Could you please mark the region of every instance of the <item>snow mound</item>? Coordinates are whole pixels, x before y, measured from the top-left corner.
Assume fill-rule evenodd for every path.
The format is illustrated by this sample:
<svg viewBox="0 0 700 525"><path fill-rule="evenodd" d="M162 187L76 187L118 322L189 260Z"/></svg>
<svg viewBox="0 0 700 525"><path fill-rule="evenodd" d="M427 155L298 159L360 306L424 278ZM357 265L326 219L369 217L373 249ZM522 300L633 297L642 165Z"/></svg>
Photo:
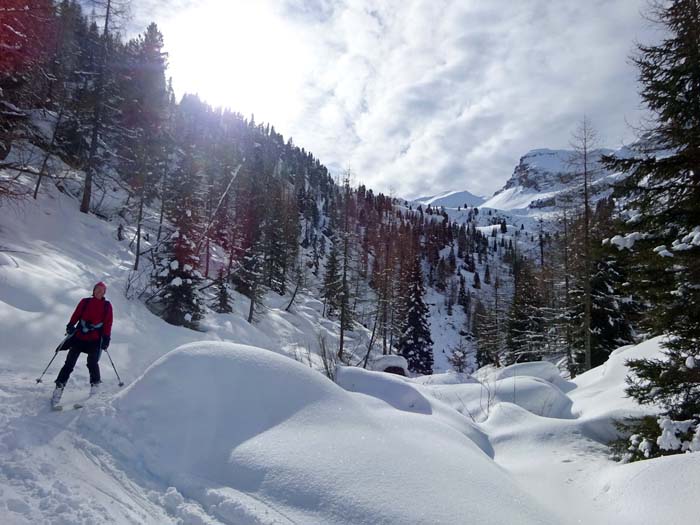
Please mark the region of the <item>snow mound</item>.
<svg viewBox="0 0 700 525"><path fill-rule="evenodd" d="M390 368L402 369L405 375L408 375L408 362L403 356L397 355L383 355L378 357L371 362L371 369L373 370L382 372Z"/></svg>
<svg viewBox="0 0 700 525"><path fill-rule="evenodd" d="M88 408L78 426L81 432L108 450L136 476L173 496L173 507L180 508L190 500L222 523L463 523L465 515L477 523L552 523L556 521L463 433L431 415L402 411L374 398L347 392L321 375L292 360L262 349L229 343L194 343L177 348L153 364L136 382L109 403ZM402 379L386 374L360 371L360 375L381 376L395 390Z"/></svg>
<svg viewBox="0 0 700 525"><path fill-rule="evenodd" d="M486 380L497 381L513 377L526 376L542 379L558 387L565 392L570 390L576 386L574 384L562 378L560 371L553 363L545 361L535 361L533 362L517 363L503 368L485 367L477 371L476 375L481 381Z"/></svg>
<svg viewBox="0 0 700 525"><path fill-rule="evenodd" d="M454 384L477 383L477 379L467 373L460 373L450 370L448 372L440 373L413 378L413 382L416 383L426 385L450 385Z"/></svg>
<svg viewBox="0 0 700 525"><path fill-rule="evenodd" d="M435 419L451 427L467 437L476 444L486 455L493 456L493 450L487 436L471 421L464 418L464 414L436 398L423 395L420 391L420 380L427 376L411 379L405 378L391 374L370 372L362 369L351 367L342 367L335 381L346 390L370 396L399 410L432 415Z"/></svg>
<svg viewBox="0 0 700 525"><path fill-rule="evenodd" d="M339 367L336 379L338 385L351 392L358 392L384 400L396 409L406 411L431 415L431 406L428 400L411 385L402 379L391 374L371 372L357 367Z"/></svg>
<svg viewBox="0 0 700 525"><path fill-rule="evenodd" d="M445 402L459 412L475 421L483 421L487 419L494 408L501 403L510 403L516 405L537 416L566 419L571 418L571 399L558 388L542 378L523 376L516 376L494 381L484 381L480 383L476 383L445 385L423 385L423 390L427 395Z"/></svg>
<svg viewBox="0 0 700 525"><path fill-rule="evenodd" d="M577 416L590 418L596 416L617 417L623 417L650 413L649 407L640 407L635 400L626 396L625 389L627 385L625 380L629 372L626 362L631 359L648 358L661 358L661 346L664 336L659 336L633 346L624 346L612 352L606 363L576 377L573 381L577 387L569 394L574 402L572 409Z"/></svg>
<svg viewBox="0 0 700 525"><path fill-rule="evenodd" d="M617 466L602 473L598 480L599 486L594 505L604 507L613 522L613 516L620 516L630 523L689 523L698 521L697 489L700 484L700 454L687 454L663 457L650 460Z"/></svg>

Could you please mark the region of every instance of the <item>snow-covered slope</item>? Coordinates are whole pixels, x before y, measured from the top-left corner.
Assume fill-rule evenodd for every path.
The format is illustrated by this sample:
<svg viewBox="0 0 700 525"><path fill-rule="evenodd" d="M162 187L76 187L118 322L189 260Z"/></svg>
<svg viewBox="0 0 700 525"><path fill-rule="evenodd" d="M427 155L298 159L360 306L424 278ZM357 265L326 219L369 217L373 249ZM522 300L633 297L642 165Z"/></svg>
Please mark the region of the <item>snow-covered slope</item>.
<svg viewBox="0 0 700 525"><path fill-rule="evenodd" d="M202 333L171 326L149 312L140 301L123 297L133 256L126 241L116 241L116 224L78 213L75 200L48 187L38 200L3 208L0 217L0 456L0 524L53 524L142 523L152 524L407 523L685 523L696 514L692 489L700 483L699 455L662 458L626 466L610 461L604 442L612 436L612 419L642 412L623 392L627 358L658 355L660 339L618 350L605 365L567 382L550 363L538 363L483 370L474 376L450 373L411 379L354 368L339 369L336 385L308 365L319 365L303 351L322 335L333 338L338 326L320 315L321 305L312 297L302 296L292 312L285 312L286 298L266 298L267 309L256 325L243 321L247 304L238 298L233 315L208 314ZM104 394L82 409L51 413L48 404L52 381L65 354L60 354L41 385L34 382L51 357L75 302L98 280L106 280L116 316L110 353L127 387L120 390L108 360L103 358ZM86 397L88 379L82 358L64 395L68 403Z"/></svg>
<svg viewBox="0 0 700 525"><path fill-rule="evenodd" d="M412 200L413 204L426 206L429 204L434 207L456 208L461 207L475 207L479 206L485 201L484 197L475 195L468 191L456 191L450 190L431 196L418 197Z"/></svg>

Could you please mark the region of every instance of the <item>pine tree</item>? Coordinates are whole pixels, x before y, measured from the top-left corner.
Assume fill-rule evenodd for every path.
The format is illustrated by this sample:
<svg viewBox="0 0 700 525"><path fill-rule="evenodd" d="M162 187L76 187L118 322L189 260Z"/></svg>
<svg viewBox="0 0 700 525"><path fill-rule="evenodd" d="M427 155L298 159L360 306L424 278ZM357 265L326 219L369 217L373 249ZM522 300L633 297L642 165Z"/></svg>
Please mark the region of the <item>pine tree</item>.
<svg viewBox="0 0 700 525"><path fill-rule="evenodd" d="M654 4L652 13L668 34L658 45L640 45L634 61L639 71L642 99L654 116L654 125L636 147L638 155L625 159L608 159L608 167L630 173L625 185L630 201L631 227L646 238L634 245L637 275L645 284L639 291L652 303L651 324L669 335L664 344L664 357L660 359L636 359L631 361L628 394L644 404L659 404L663 410L662 420L670 421L663 430L657 427L644 436L651 441L661 433L653 455L681 452L693 426L700 426L700 368L696 365L700 350L700 210L700 58L700 0L675 0ZM679 439L669 439L673 421L691 421L692 425Z"/></svg>
<svg viewBox="0 0 700 525"><path fill-rule="evenodd" d="M233 312L231 304L231 294L229 290L229 286L225 276L223 268L220 268L217 281L217 288L216 301L214 305L214 310L218 313L224 314Z"/></svg>
<svg viewBox="0 0 700 525"><path fill-rule="evenodd" d="M137 198L137 214L136 251L134 271L138 270L141 251L141 235L144 207L155 196L158 180L167 169L166 154L166 136L164 128L168 100L165 79L166 55L163 51L163 37L156 25L151 23L145 33L127 44L124 55L125 59L123 81L119 87L123 101L120 113L120 125L121 131L117 139L126 180L135 191Z"/></svg>
<svg viewBox="0 0 700 525"><path fill-rule="evenodd" d="M468 357L467 346L462 338L460 339L458 344L450 350L450 353L447 357L447 361L457 373L464 373L468 371L468 364L469 360Z"/></svg>
<svg viewBox="0 0 700 525"><path fill-rule="evenodd" d="M504 360L506 364L538 360L542 358L545 347L547 325L544 313L545 307L541 287L541 283L537 278L532 263L528 259L522 258L518 261L514 274L514 295L507 324L507 352Z"/></svg>
<svg viewBox="0 0 700 525"><path fill-rule="evenodd" d="M168 323L196 329L203 312L202 306L197 288L203 277L198 269L199 259L195 241L199 227L199 218L198 213L201 208L197 193L198 173L195 159L190 151L183 159L172 179L171 201L168 210L168 217L175 230L162 244L156 256L160 262L154 269L152 281L157 290L152 306Z"/></svg>
<svg viewBox="0 0 700 525"><path fill-rule="evenodd" d="M498 340L499 340L498 326L495 308L487 310L482 302L477 299L475 304L472 325L472 330L474 337L476 349L475 357L477 369L490 364L499 365L500 361Z"/></svg>
<svg viewBox="0 0 700 525"><path fill-rule="evenodd" d="M340 305L342 290L342 283L340 271L339 254L338 242L334 241L326 262L323 282L321 292L321 296L324 301L324 315L333 316L338 312Z"/></svg>
<svg viewBox="0 0 700 525"><path fill-rule="evenodd" d="M402 324L402 332L398 344L399 353L407 359L410 370L415 373L425 375L432 374L433 358L432 341L428 319L429 314L427 306L424 301L425 291L420 259L415 257L407 276L409 280L407 284L407 296L403 297L405 317Z"/></svg>
<svg viewBox="0 0 700 525"><path fill-rule="evenodd" d="M105 124L105 109L108 97L107 89L109 69L114 36L111 32L116 16L123 16L128 4L125 0L106 0L104 7L104 15L103 30L100 39L99 52L95 70L96 80L95 78L94 100L92 109L90 146L86 163L84 187L80 208L80 212L89 213L90 207L93 178L98 166L100 136Z"/></svg>
<svg viewBox="0 0 700 525"><path fill-rule="evenodd" d="M263 249L260 243L257 242L245 249L239 270L236 273L236 280L241 286L240 291L250 299L249 308L247 319L248 323L253 323L263 304L263 299L265 291L264 282L264 266Z"/></svg>

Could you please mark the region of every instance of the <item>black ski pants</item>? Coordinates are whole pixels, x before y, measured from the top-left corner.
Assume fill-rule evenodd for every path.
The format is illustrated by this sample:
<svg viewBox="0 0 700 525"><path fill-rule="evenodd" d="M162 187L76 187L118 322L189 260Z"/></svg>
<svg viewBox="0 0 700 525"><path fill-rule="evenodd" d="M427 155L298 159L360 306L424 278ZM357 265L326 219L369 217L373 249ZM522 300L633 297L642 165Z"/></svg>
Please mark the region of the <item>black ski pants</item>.
<svg viewBox="0 0 700 525"><path fill-rule="evenodd" d="M55 381L58 384L66 384L74 368L81 353L87 353L87 367L89 372L91 384L100 383L101 379L99 365L99 361L102 351L100 347L100 341L82 341L74 337L67 355L66 360Z"/></svg>

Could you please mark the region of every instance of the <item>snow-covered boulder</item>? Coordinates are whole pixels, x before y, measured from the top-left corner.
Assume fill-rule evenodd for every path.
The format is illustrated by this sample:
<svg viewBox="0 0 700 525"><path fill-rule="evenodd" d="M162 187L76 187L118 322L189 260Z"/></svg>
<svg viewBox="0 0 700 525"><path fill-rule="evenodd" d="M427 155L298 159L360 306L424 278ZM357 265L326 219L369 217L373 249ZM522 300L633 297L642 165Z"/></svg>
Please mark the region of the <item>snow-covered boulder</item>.
<svg viewBox="0 0 700 525"><path fill-rule="evenodd" d="M386 372L404 376L408 376L408 365L407 361L403 356L397 355L384 355L376 358L371 364L371 369L375 371Z"/></svg>
<svg viewBox="0 0 700 525"><path fill-rule="evenodd" d="M266 350L228 343L191 343L171 352L152 365L134 384L107 404L93 406L80 421L79 430L92 441L109 450L136 479L194 502L222 523L304 523L308 524L365 523L465 523L555 523L554 518L529 496L467 436L430 414L404 411L365 395L348 392L302 364ZM405 381L397 376L360 371L374 376Z"/></svg>

